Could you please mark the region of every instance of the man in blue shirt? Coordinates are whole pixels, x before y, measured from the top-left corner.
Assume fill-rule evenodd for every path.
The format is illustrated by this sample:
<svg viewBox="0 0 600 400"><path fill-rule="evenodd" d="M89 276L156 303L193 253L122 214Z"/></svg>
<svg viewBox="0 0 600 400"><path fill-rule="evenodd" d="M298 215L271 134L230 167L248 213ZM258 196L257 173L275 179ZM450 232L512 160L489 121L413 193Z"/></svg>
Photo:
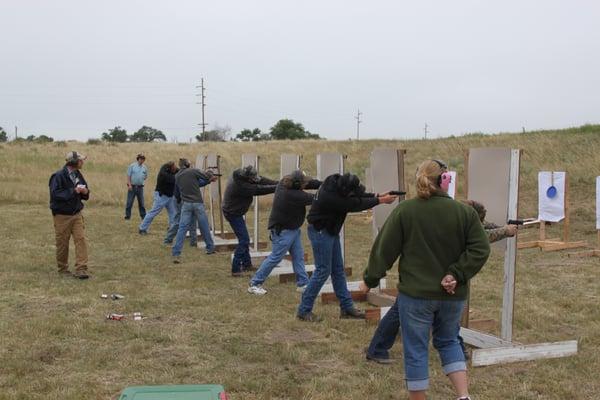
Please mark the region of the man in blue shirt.
<svg viewBox="0 0 600 400"><path fill-rule="evenodd" d="M125 220L129 220L131 217L131 211L135 198L137 197L140 216L142 220L145 218L146 212L144 201L144 183L147 178L147 168L144 164L145 160L145 155L141 153L136 156L136 161L129 165L127 172L127 185L128 189L125 213Z"/></svg>

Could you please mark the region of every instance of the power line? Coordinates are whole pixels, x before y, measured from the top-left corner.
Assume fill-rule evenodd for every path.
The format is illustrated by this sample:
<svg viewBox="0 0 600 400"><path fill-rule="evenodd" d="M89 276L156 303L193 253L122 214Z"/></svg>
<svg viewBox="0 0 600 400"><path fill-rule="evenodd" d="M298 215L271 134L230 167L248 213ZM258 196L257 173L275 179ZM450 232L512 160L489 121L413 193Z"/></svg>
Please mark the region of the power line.
<svg viewBox="0 0 600 400"><path fill-rule="evenodd" d="M359 140L360 138L360 124L363 122L360 117L364 113L362 113L359 108L357 111L357 115L354 117L357 121L357 132L356 139Z"/></svg>
<svg viewBox="0 0 600 400"><path fill-rule="evenodd" d="M201 135L202 139L205 140L206 138L205 134L206 136L205 129L207 124L205 122L205 105L206 107L205 98L206 98L205 93L204 79L202 77L201 80L201 85L195 87L201 89L201 93L196 95L201 97L201 102L200 102L196 104L201 104L202 122L198 125L200 125L202 130Z"/></svg>

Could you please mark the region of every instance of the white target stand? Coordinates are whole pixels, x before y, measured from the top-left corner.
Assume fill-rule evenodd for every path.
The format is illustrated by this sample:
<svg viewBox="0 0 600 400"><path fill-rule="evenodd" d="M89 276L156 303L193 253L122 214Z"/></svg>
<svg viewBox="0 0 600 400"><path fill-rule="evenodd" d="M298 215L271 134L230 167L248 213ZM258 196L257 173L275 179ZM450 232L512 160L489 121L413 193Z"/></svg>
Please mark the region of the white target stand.
<svg viewBox="0 0 600 400"><path fill-rule="evenodd" d="M596 179L596 226L598 243L596 248L591 250L573 253L569 254L570 257L600 257L600 175Z"/></svg>
<svg viewBox="0 0 600 400"><path fill-rule="evenodd" d="M583 247L587 246L586 241L577 241L573 242L569 241L570 237L569 195L568 176L567 172L543 171L538 173L538 211L539 215L536 223L539 223L539 239L531 241L522 242L518 244L518 249L539 248L543 251L555 251ZM546 236L546 224L562 222L563 224L563 230L562 239L548 239Z"/></svg>

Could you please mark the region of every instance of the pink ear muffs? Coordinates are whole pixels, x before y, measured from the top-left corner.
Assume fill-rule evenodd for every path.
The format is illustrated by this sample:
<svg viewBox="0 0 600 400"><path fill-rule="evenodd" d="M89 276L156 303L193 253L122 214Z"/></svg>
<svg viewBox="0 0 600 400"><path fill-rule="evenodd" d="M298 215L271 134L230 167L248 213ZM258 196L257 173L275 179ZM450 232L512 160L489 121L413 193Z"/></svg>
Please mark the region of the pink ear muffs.
<svg viewBox="0 0 600 400"><path fill-rule="evenodd" d="M449 186L452 180L452 175L448 172L444 172L441 176L440 188L445 192L448 192Z"/></svg>

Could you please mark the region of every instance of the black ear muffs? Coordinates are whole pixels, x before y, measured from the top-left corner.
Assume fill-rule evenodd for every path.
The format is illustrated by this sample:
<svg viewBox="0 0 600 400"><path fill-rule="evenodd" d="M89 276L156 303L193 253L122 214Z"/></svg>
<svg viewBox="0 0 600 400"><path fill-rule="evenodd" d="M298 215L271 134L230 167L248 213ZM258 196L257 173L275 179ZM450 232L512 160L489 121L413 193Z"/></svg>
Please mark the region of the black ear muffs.
<svg viewBox="0 0 600 400"><path fill-rule="evenodd" d="M446 164L442 161L436 159L432 159L432 161L436 162L443 171L441 172L444 172L448 170L448 168ZM440 187L441 187L442 181L442 174L440 174L437 179L437 186Z"/></svg>
<svg viewBox="0 0 600 400"><path fill-rule="evenodd" d="M294 189L298 190L302 189L302 185L304 180L305 175L303 171L299 170L295 170L291 175L292 181L292 189Z"/></svg>

